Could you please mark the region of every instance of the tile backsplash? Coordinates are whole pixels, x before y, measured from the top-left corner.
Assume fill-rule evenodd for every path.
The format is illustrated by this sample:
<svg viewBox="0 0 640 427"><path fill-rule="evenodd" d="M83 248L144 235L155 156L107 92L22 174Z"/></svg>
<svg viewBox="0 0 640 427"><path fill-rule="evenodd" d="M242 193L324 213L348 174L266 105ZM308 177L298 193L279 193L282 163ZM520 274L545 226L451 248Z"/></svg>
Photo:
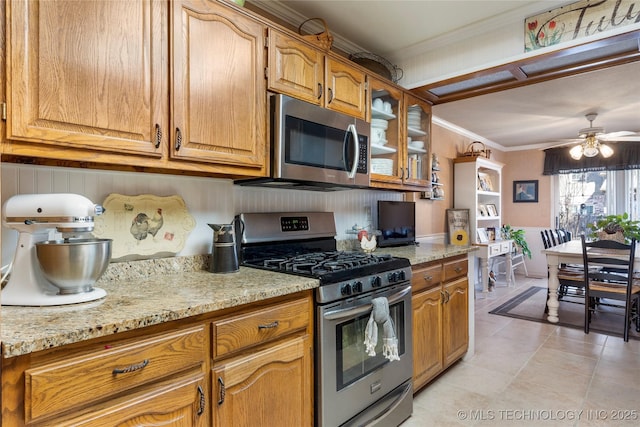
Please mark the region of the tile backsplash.
<svg viewBox="0 0 640 427"><path fill-rule="evenodd" d="M39 166L3 163L1 169L1 188L2 204L8 198L16 194L77 192L97 203L102 203L111 192L126 195L152 194L158 196L180 195L183 199L189 211L196 220L196 226L190 234L184 249L177 255L193 255L210 253L213 234L207 223L231 223L235 214L242 212L301 211L333 211L335 215L338 240L352 239L353 235L347 235L346 231L356 224L364 226L367 219L366 208L370 206L374 225L376 220L376 200L403 200L401 192L366 190L353 190L334 192L318 192L234 186L231 180L158 174L107 171ZM2 228L2 266L11 262L17 241L17 231Z"/></svg>

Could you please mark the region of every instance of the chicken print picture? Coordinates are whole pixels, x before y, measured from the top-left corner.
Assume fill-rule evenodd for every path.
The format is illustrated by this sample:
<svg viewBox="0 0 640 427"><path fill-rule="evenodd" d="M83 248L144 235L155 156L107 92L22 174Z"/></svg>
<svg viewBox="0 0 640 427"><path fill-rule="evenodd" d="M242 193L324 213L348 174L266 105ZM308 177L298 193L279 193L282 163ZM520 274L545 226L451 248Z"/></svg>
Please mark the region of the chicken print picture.
<svg viewBox="0 0 640 427"><path fill-rule="evenodd" d="M118 194L110 194L102 204L105 210L103 215L96 217L94 235L99 238L112 238L112 261L133 260L173 256L182 250L190 233L195 226L195 219L190 215L182 198L176 195L164 197L149 195L130 196Z"/></svg>

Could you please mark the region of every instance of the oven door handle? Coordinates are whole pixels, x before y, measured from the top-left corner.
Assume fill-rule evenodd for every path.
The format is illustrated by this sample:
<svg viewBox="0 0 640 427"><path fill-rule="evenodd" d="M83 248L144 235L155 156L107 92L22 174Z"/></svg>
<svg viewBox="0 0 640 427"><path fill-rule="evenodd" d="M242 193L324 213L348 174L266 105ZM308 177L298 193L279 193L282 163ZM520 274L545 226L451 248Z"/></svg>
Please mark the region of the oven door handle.
<svg viewBox="0 0 640 427"><path fill-rule="evenodd" d="M329 320L339 320L352 317L372 311L372 303L367 303L350 308L334 310L324 313L323 318ZM403 298L411 292L411 286L407 286L398 292L387 297L390 306Z"/></svg>

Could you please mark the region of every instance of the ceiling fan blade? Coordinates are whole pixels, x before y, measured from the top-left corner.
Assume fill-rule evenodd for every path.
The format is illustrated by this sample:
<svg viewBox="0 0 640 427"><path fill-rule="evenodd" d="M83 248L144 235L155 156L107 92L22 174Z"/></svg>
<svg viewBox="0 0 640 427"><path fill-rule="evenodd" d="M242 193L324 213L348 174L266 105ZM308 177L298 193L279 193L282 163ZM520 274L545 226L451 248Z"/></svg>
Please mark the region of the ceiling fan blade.
<svg viewBox="0 0 640 427"><path fill-rule="evenodd" d="M620 132L615 132L599 135L597 136L598 140L603 141L621 141L630 140L623 138L631 137L636 138L631 140L638 140L637 138L640 138L640 135L634 132L626 131L618 131Z"/></svg>
<svg viewBox="0 0 640 427"><path fill-rule="evenodd" d="M640 134L633 134L629 136L624 136L603 140L599 140L604 143L609 142L640 142Z"/></svg>
<svg viewBox="0 0 640 427"><path fill-rule="evenodd" d="M559 147L568 146L583 142L585 140L581 139L565 139L567 140L562 140L550 141L548 145L544 149L550 148L554 148Z"/></svg>

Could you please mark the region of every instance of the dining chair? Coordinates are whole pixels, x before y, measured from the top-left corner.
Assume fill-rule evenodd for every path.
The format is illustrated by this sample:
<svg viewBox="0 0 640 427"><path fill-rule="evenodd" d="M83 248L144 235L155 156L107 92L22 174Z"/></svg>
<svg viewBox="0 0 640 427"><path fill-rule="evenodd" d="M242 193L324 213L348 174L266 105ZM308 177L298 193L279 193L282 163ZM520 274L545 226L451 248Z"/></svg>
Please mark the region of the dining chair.
<svg viewBox="0 0 640 427"><path fill-rule="evenodd" d="M584 302L583 290L584 282L584 271L582 266L561 264L558 268L557 276L559 285L557 292L559 301L564 300L568 302L583 304ZM563 235L565 239L568 238L567 233L561 234L550 229L540 231L541 236L545 249L555 246L559 243L555 238L555 235ZM547 311L547 307L545 304L545 314Z"/></svg>
<svg viewBox="0 0 640 427"><path fill-rule="evenodd" d="M545 232L545 230L541 230L540 232L543 243L544 249L547 249L551 247L551 243L549 238Z"/></svg>
<svg viewBox="0 0 640 427"><path fill-rule="evenodd" d="M629 329L633 321L636 331L640 333L640 317L638 311L640 307L640 280L634 278L634 263L636 244L635 237L630 244L621 243L617 241L603 239L591 242L586 242L585 235L581 235L584 271L585 309L584 330L587 335L593 315L597 313L599 307L607 306L620 308L624 310L624 321L623 338L626 343L629 338Z"/></svg>

